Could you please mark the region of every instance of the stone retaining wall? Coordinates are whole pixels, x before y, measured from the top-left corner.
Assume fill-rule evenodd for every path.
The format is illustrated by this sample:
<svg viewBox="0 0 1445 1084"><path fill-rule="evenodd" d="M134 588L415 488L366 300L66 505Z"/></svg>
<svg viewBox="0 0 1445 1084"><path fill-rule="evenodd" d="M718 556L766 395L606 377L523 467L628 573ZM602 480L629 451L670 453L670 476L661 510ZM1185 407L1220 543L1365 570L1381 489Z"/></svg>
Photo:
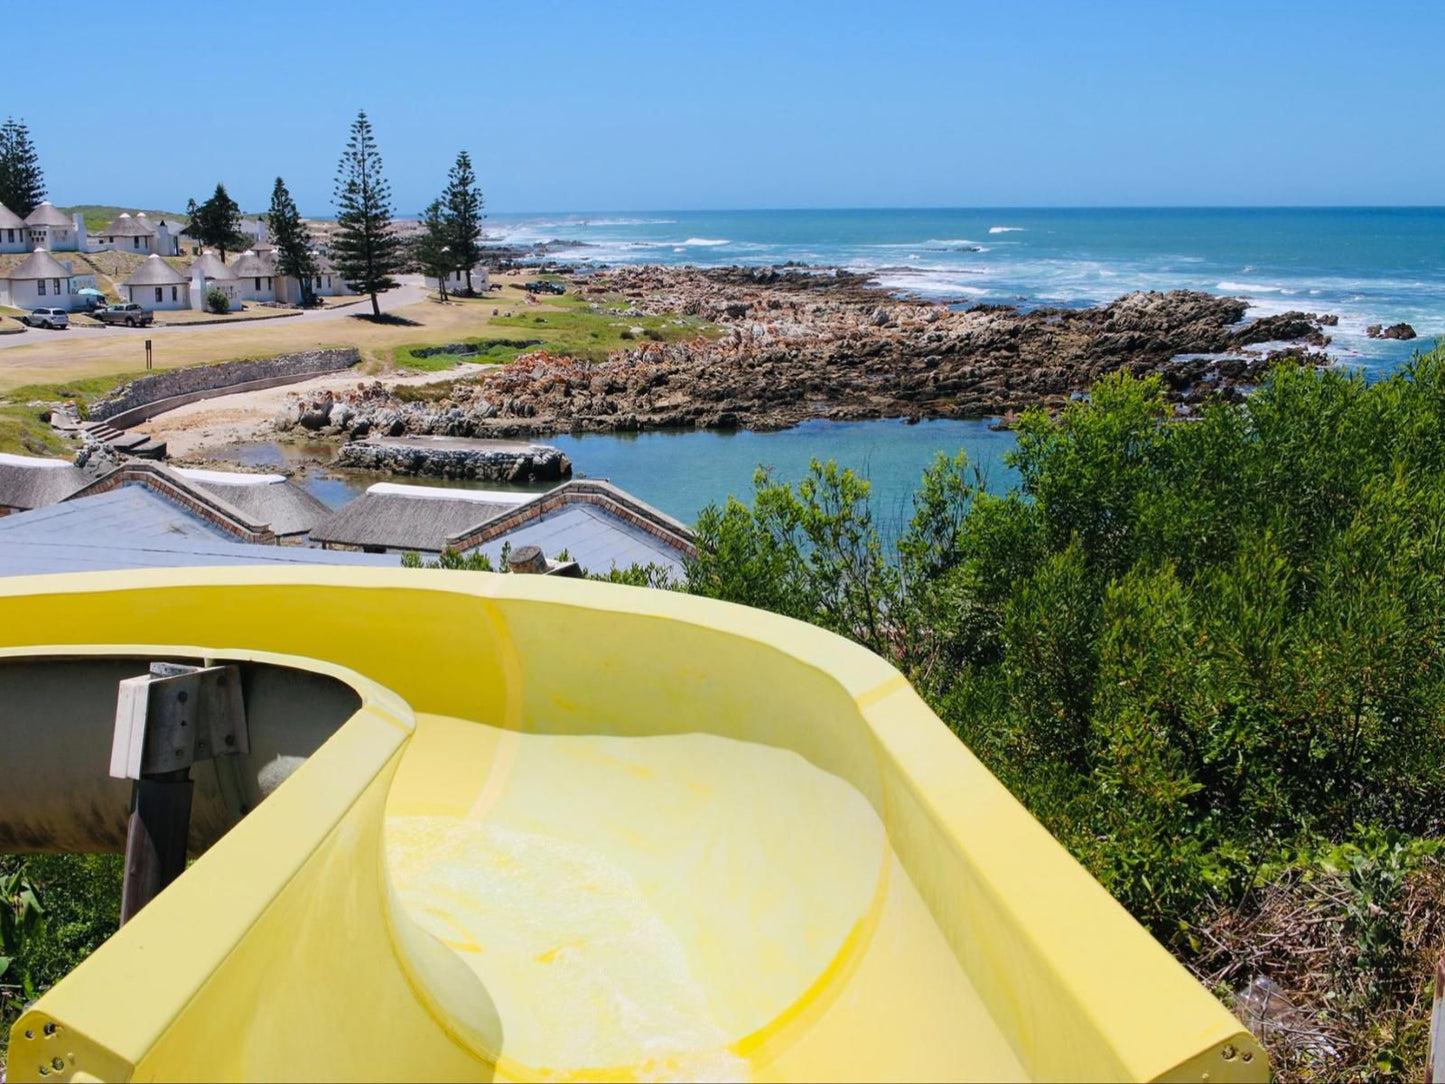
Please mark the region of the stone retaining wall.
<svg viewBox="0 0 1445 1084"><path fill-rule="evenodd" d="M421 446L400 446L361 441L354 441L342 446L333 466L406 475L470 479L517 484L567 480L571 477L572 467L569 458L554 447L543 445L522 446L515 450L440 448Z"/></svg>
<svg viewBox="0 0 1445 1084"><path fill-rule="evenodd" d="M336 350L317 350L258 359L249 359L163 371L135 379L89 407L90 420L113 420L120 425L132 424L154 413L206 396L210 393L265 381L273 385L346 369L360 361L360 352L354 348Z"/></svg>

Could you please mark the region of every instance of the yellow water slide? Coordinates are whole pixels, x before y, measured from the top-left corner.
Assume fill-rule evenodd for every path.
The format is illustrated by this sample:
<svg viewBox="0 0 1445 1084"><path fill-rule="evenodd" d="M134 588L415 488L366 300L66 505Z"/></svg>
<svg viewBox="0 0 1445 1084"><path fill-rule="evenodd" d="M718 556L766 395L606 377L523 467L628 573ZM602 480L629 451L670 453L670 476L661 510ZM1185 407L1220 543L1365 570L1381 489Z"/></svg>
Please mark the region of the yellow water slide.
<svg viewBox="0 0 1445 1084"><path fill-rule="evenodd" d="M9 1079L842 1080L1265 1080L1268 1066L1250 1035L1089 877L950 733L891 666L842 638L766 613L669 593L534 576L298 566L0 579L0 741L0 849L117 849L124 838L128 784L107 774L116 677L144 672L145 660L235 664L248 675L249 753L195 764L190 868L21 1018L11 1031Z"/></svg>

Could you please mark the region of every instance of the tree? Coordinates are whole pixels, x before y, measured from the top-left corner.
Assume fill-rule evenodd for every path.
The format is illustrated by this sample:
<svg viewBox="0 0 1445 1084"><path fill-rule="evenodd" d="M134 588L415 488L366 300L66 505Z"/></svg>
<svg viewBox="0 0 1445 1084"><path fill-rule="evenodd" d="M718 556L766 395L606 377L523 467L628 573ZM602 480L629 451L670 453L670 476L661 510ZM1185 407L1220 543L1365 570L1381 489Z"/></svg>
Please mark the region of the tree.
<svg viewBox="0 0 1445 1084"><path fill-rule="evenodd" d="M228 250L234 251L247 244L248 239L241 229L241 217L240 208L227 192L223 184L218 183L212 196L198 207L193 199L188 205L189 224L186 231L202 245L215 248L223 262Z"/></svg>
<svg viewBox="0 0 1445 1084"><path fill-rule="evenodd" d="M317 269L310 234L282 178L277 176L274 186L267 221L276 251L276 269L282 275L297 279L301 288L303 304L309 306L315 303L313 284Z"/></svg>
<svg viewBox="0 0 1445 1084"><path fill-rule="evenodd" d="M36 150L30 140L28 129L24 122L8 118L0 130L0 203L22 218L28 215L45 198L46 190Z"/></svg>
<svg viewBox="0 0 1445 1084"><path fill-rule="evenodd" d="M422 220L422 231L415 244L414 255L424 274L438 279L441 302L447 301L446 278L459 265L452 245L453 239L452 224L442 200L437 198L426 208Z"/></svg>
<svg viewBox="0 0 1445 1084"><path fill-rule="evenodd" d="M480 242L482 230L481 224L484 199L478 187L469 154L464 150L459 153L448 175L448 182L443 198L452 236L450 246L455 258L455 266L466 271L466 287L468 295L473 294L472 271L481 258Z"/></svg>
<svg viewBox="0 0 1445 1084"><path fill-rule="evenodd" d="M397 285L392 277L400 268L400 244L392 228L391 193L382 171L382 161L369 121L363 109L352 124L348 142L337 169L334 200L339 212L338 227L333 243L333 254L339 271L353 290L370 294L375 318L381 315L377 294Z"/></svg>

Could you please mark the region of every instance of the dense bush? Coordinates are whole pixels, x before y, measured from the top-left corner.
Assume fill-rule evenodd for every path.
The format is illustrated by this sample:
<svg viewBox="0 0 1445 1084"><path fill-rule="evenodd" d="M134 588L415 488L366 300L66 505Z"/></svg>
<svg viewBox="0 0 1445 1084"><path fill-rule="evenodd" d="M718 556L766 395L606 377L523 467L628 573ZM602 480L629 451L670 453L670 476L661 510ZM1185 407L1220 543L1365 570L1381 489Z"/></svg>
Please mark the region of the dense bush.
<svg viewBox="0 0 1445 1084"><path fill-rule="evenodd" d="M212 313L222 315L230 313L230 299L222 289L214 287L206 291L205 300L206 310Z"/></svg>
<svg viewBox="0 0 1445 1084"><path fill-rule="evenodd" d="M915 517L891 553L870 521L866 482L828 462L793 486L759 475L753 502L710 508L699 518L700 555L689 571L692 590L785 613L850 636L896 662L983 760L1141 921L1187 960L1198 948L1200 926L1268 881L1314 861L1322 847L1347 846L1382 830L1422 839L1439 834L1445 800L1445 350L1436 349L1377 385L1339 372L1280 367L1242 404L1217 404L1189 423L1171 424L1157 378L1108 377L1056 419L1036 411L1022 418L1014 460L1021 486L1003 497L981 492L961 459L936 461L915 500ZM1374 947L1358 958L1389 989L1402 956Z"/></svg>

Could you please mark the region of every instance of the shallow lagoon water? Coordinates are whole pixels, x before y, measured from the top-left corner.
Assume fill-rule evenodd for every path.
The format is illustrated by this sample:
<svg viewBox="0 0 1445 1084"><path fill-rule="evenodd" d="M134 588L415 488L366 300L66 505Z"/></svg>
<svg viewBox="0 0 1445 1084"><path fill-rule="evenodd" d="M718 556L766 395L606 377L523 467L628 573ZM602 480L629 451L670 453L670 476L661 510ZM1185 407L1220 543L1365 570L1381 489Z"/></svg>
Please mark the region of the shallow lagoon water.
<svg viewBox="0 0 1445 1084"><path fill-rule="evenodd" d="M811 421L781 432L659 431L636 434L559 435L541 440L559 448L571 458L575 477L605 478L691 526L707 504L724 502L731 494L747 501L753 492L753 475L760 465L771 469L776 479L794 481L806 475L811 458L831 459L862 474L872 482L875 512L884 537L893 537L911 515L910 500L924 470L939 452L951 456L962 450L979 469L992 491L1004 491L1016 482L1016 475L1003 458L1016 445L1013 432L990 430L988 420L935 420L909 425L897 420L856 422ZM307 469L297 480L330 507L339 507L377 481L492 489L520 488L536 493L551 486L509 487L488 483L385 476ZM251 466L294 469L329 453L328 445L298 447L260 442L224 450L218 456Z"/></svg>

